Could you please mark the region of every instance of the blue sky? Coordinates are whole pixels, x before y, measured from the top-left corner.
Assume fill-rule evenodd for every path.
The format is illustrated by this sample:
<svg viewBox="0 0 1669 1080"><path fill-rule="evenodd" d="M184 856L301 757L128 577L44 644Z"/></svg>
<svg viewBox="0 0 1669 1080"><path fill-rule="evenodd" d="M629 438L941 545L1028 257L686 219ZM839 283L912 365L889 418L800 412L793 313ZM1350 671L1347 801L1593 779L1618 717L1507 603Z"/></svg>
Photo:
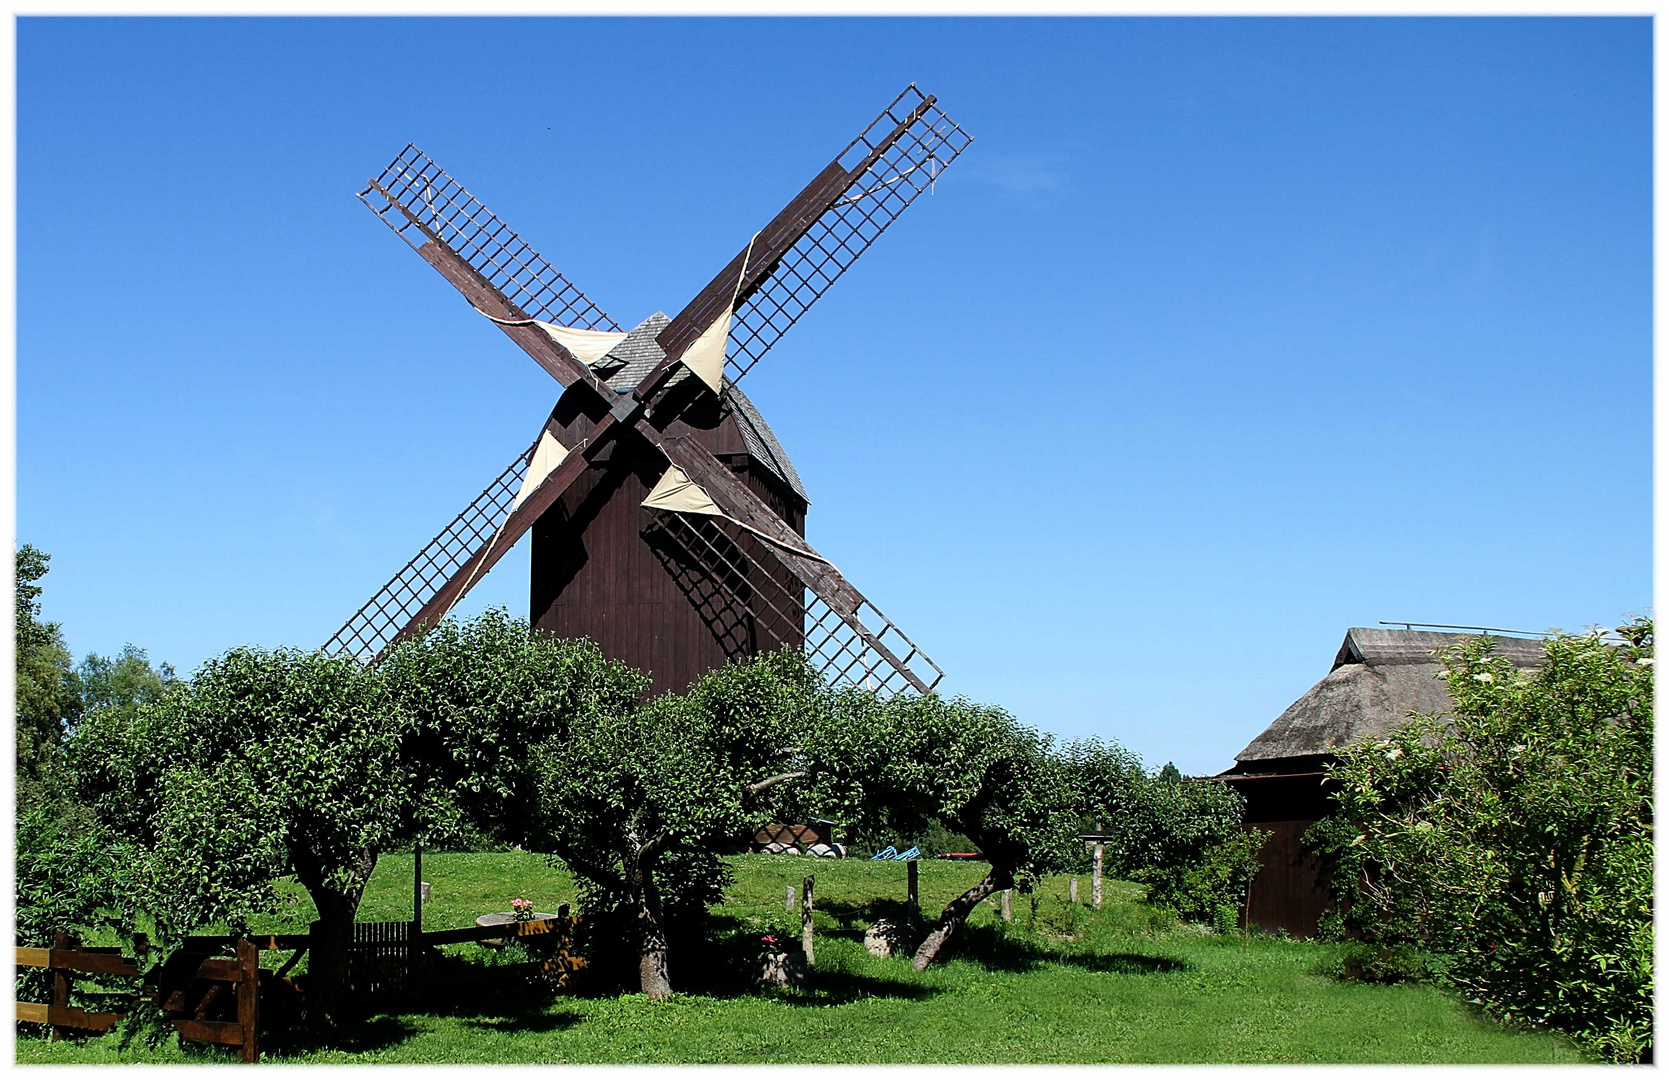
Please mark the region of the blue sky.
<svg viewBox="0 0 1669 1080"><path fill-rule="evenodd" d="M78 655L135 643L184 670L236 644L317 646L532 438L559 388L353 198L408 140L424 148L623 324L679 307L907 82L918 81L977 141L743 383L787 446L812 495L809 538L943 666L946 685L1062 735L1102 734L1190 772L1215 771L1324 672L1347 627L1392 619L1539 629L1611 623L1650 604L1651 33L1648 19L563 20L19 19L17 38L17 536L53 554L45 604ZM525 540L459 607L527 609Z"/></svg>

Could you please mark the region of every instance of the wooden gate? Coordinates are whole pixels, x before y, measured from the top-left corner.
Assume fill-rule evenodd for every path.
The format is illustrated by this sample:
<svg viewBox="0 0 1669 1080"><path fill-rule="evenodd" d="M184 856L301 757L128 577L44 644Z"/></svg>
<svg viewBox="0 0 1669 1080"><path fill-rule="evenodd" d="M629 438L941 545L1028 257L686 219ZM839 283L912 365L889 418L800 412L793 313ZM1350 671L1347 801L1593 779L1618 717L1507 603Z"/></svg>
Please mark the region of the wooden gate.
<svg viewBox="0 0 1669 1080"><path fill-rule="evenodd" d="M355 995L375 1002L385 1002L403 995L408 989L412 972L411 925L410 921L390 922L356 923L353 928L353 941L349 956L349 981Z"/></svg>

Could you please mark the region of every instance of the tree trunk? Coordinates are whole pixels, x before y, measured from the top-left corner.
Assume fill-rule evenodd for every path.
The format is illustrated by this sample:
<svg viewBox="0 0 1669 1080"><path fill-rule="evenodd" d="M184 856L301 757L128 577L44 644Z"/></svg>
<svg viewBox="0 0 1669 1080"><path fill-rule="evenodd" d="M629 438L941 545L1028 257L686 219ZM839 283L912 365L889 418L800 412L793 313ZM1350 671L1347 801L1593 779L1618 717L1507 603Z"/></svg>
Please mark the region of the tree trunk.
<svg viewBox="0 0 1669 1080"><path fill-rule="evenodd" d="M364 884L378 859L375 852L362 851L354 862L355 879L359 883L345 892L328 887L325 882L327 876L314 860L298 859L297 878L310 894L318 913L318 921L311 927L304 1023L313 1031L321 1033L333 1027L341 1019L347 991L348 963L353 937L353 927Z"/></svg>
<svg viewBox="0 0 1669 1080"><path fill-rule="evenodd" d="M1013 887L1012 870L994 866L981 882L945 906L939 921L917 950L913 962L914 971L922 971L938 959L950 939L979 903L996 891Z"/></svg>
<svg viewBox="0 0 1669 1080"><path fill-rule="evenodd" d="M662 836L638 846L629 883L630 901L634 910L636 934L639 946L639 974L641 991L651 1000L664 1000L672 994L668 969L668 945L659 896L653 878L653 864L659 853Z"/></svg>

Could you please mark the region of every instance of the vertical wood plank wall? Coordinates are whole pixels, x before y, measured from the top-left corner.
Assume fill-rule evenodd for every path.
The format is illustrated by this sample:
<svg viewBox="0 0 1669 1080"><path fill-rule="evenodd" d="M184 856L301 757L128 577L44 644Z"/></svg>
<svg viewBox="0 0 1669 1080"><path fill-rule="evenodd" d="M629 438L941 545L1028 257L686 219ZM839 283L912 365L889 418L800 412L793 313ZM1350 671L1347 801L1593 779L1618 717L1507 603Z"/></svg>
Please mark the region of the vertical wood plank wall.
<svg viewBox="0 0 1669 1080"><path fill-rule="evenodd" d="M705 588L706 571L650 527L656 515L640 505L661 476L665 460L636 434L627 434L603 450L591 467L532 529L530 612L533 625L563 637L589 637L610 657L652 674L651 694L681 691L702 674L730 659L803 641L803 595L797 581L773 560L767 566L748 561L748 587L774 591L771 600L781 609L800 614L801 625L781 633L762 632L735 603ZM667 434L689 434L726 462L798 533L804 534L805 503L749 456L734 417L690 408ZM598 417L585 415L583 397L565 394L554 414L562 442L572 446L587 435Z"/></svg>

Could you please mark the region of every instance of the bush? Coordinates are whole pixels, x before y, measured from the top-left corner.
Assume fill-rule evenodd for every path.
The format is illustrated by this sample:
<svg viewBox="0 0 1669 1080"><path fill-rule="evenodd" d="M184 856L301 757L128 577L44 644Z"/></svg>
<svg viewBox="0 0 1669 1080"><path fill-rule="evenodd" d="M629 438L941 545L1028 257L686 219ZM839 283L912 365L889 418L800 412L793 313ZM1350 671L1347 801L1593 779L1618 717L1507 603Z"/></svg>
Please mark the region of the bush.
<svg viewBox="0 0 1669 1080"><path fill-rule="evenodd" d="M1440 958L1434 972L1498 1017L1563 1029L1593 1053L1624 1062L1650 1057L1652 1010L1652 622L1639 620L1620 629L1629 643L1616 648L1593 636L1550 639L1540 670L1520 673L1481 638L1444 656L1453 715L1419 717L1384 740L1346 752L1331 774L1340 814L1311 828L1312 843L1337 864L1332 883L1342 926L1373 945L1429 951Z"/></svg>
<svg viewBox="0 0 1669 1080"><path fill-rule="evenodd" d="M1149 885L1148 902L1174 912L1178 917L1224 930L1234 929L1266 833L1242 831L1243 798L1226 784L1186 782L1172 764L1149 776L1133 753L1114 743L1090 738L1065 745L1062 754L1070 770L1086 825L1095 825L1110 837L1104 852L1104 872Z"/></svg>

